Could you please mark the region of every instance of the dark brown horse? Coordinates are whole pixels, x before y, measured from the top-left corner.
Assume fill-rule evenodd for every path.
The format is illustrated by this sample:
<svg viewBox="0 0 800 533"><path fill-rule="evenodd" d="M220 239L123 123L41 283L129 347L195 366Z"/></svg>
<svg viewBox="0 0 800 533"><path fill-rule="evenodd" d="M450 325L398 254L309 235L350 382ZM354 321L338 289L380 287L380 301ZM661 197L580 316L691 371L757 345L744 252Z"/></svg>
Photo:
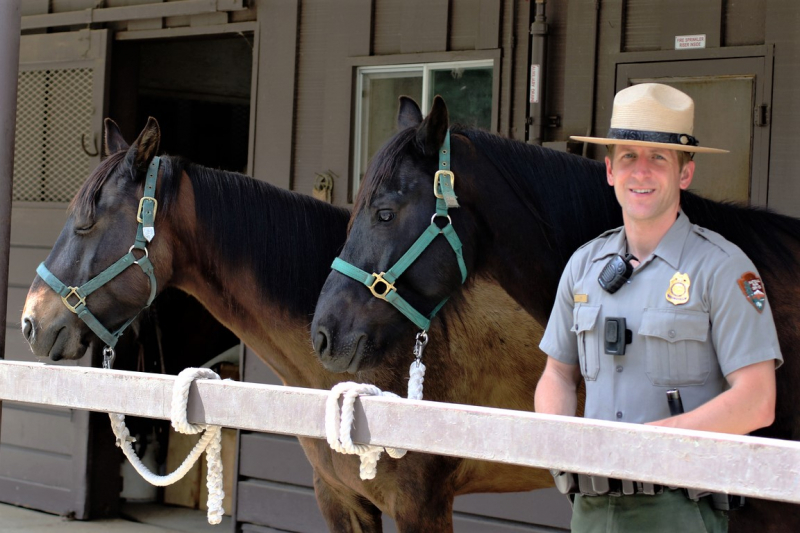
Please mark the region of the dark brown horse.
<svg viewBox="0 0 800 533"><path fill-rule="evenodd" d="M349 212L299 194L288 192L238 174L203 168L176 157L163 157L160 164L156 192L155 236L146 247L159 291L174 286L196 297L220 321L260 355L287 385L327 389L339 381L356 379L405 396L414 337L380 369L361 371L355 376L325 371L308 342L311 316L331 262L345 241ZM375 480L361 481L357 456L334 453L324 440L301 438L301 443L314 469L317 500L331 532L381 532L381 512L393 517L400 532L451 532L454 495L478 492L522 491L551 486L550 475L536 469L411 452L401 460L382 459ZM423 359L427 367L425 399L526 410L532 410L532 394L545 360L536 347L542 329L495 282L485 277L460 296L437 318ZM81 285L127 253L137 234L137 210L147 169L158 149L160 130L152 118L130 148L113 122L106 121L104 160L87 180L73 202L69 219L44 265L65 284ZM81 358L89 345L101 342L39 276L31 286L22 318L23 332L37 356L55 360ZM113 332L143 308L151 292L148 277L134 265L86 298L86 305L104 327ZM463 365L462 358L471 353L481 352L482 362ZM140 260L145 252L133 250ZM74 294L68 301L77 306Z"/></svg>
<svg viewBox="0 0 800 533"><path fill-rule="evenodd" d="M450 155L459 207L448 211L461 244L469 280L488 275L497 280L519 304L542 324L548 319L560 275L573 251L605 230L622 225L621 213L611 187L607 186L603 163L505 139L476 129L451 127L444 102L436 97L430 115L423 120L416 102L402 98L398 122L402 129L373 158L354 206L350 235L339 259L370 273L388 272L430 225L437 208L434 196L434 174L440 169L438 153L450 128ZM758 432L761 436L800 440L800 327L800 220L762 210L714 202L684 191L681 205L692 222L720 233L745 251L761 271L769 296L786 364L777 372L778 403L775 424ZM390 304L374 297L363 284L336 270L330 274L319 299L311 337L322 363L330 370L380 368L419 328ZM460 293L463 275L449 241L438 237L394 282L397 293L424 316L430 313L445 298ZM800 531L800 508L796 505L753 500L744 509L731 514L735 531ZM481 354L466 354L463 365L480 364ZM439 214L437 225L446 226L449 222Z"/></svg>

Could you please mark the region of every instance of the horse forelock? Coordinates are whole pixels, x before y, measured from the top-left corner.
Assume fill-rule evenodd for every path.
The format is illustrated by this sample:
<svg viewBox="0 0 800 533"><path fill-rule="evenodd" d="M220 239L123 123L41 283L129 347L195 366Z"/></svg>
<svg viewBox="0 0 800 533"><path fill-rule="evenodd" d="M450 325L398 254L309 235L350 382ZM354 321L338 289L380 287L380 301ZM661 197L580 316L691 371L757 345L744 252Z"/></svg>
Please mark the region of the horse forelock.
<svg viewBox="0 0 800 533"><path fill-rule="evenodd" d="M125 155L124 150L110 155L101 162L90 175L83 184L76 195L73 199L68 208L68 213L74 213L80 217L89 218L93 218L95 213L95 207L97 198L100 191L110 176L124 159Z"/></svg>
<svg viewBox="0 0 800 533"><path fill-rule="evenodd" d="M350 221L348 227L349 231L354 219L360 211L370 204L375 194L396 174L401 162L403 153L411 146L415 148L416 134L416 128L408 128L399 132L388 140L375 154L370 161L356 197Z"/></svg>

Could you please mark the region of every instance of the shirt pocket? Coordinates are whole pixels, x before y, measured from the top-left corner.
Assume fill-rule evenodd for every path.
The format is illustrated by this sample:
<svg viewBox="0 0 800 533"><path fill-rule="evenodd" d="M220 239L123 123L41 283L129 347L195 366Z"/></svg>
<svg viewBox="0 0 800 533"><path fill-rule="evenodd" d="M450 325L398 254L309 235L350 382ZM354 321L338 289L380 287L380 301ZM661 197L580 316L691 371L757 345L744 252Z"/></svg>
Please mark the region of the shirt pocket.
<svg viewBox="0 0 800 533"><path fill-rule="evenodd" d="M710 325L709 314L704 312L672 309L644 309L639 334L645 342L646 373L652 384L658 386L702 385L707 379L710 373L713 351L711 344L708 340Z"/></svg>
<svg viewBox="0 0 800 533"><path fill-rule="evenodd" d="M600 345L598 330L596 325L601 306L579 305L573 310L574 320L572 331L576 334L577 338L579 361L582 375L586 380L593 381L597 378L600 367L600 353L599 349Z"/></svg>

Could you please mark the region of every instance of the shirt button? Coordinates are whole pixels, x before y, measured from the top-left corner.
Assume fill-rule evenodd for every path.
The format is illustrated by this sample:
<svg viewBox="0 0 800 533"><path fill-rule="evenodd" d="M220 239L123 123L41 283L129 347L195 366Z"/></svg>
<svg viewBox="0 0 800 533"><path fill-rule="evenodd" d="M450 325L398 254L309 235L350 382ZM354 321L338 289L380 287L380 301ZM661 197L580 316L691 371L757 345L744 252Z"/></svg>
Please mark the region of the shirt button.
<svg viewBox="0 0 800 533"><path fill-rule="evenodd" d="M623 417L623 413L621 411L617 411L619 412L616 412L616 417L617 419L621 419Z"/></svg>
<svg viewBox="0 0 800 533"><path fill-rule="evenodd" d="M669 338L673 338L677 335L676 334L675 330L669 330L668 333Z"/></svg>
<svg viewBox="0 0 800 533"><path fill-rule="evenodd" d="M616 368L616 372L620 373L621 372L623 371L623 366L621 365L617 365Z"/></svg>

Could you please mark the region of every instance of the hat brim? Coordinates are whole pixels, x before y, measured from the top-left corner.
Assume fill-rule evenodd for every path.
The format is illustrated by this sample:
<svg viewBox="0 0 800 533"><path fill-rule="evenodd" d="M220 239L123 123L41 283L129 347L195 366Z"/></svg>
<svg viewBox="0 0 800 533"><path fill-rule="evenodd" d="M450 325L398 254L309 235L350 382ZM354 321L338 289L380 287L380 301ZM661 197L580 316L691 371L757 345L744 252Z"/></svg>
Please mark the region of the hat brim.
<svg viewBox="0 0 800 533"><path fill-rule="evenodd" d="M623 145L638 146L655 147L694 153L729 153L729 150L687 145L682 145L671 143L661 143L657 142L633 140L576 136L569 136L574 140L596 144L611 145Z"/></svg>

